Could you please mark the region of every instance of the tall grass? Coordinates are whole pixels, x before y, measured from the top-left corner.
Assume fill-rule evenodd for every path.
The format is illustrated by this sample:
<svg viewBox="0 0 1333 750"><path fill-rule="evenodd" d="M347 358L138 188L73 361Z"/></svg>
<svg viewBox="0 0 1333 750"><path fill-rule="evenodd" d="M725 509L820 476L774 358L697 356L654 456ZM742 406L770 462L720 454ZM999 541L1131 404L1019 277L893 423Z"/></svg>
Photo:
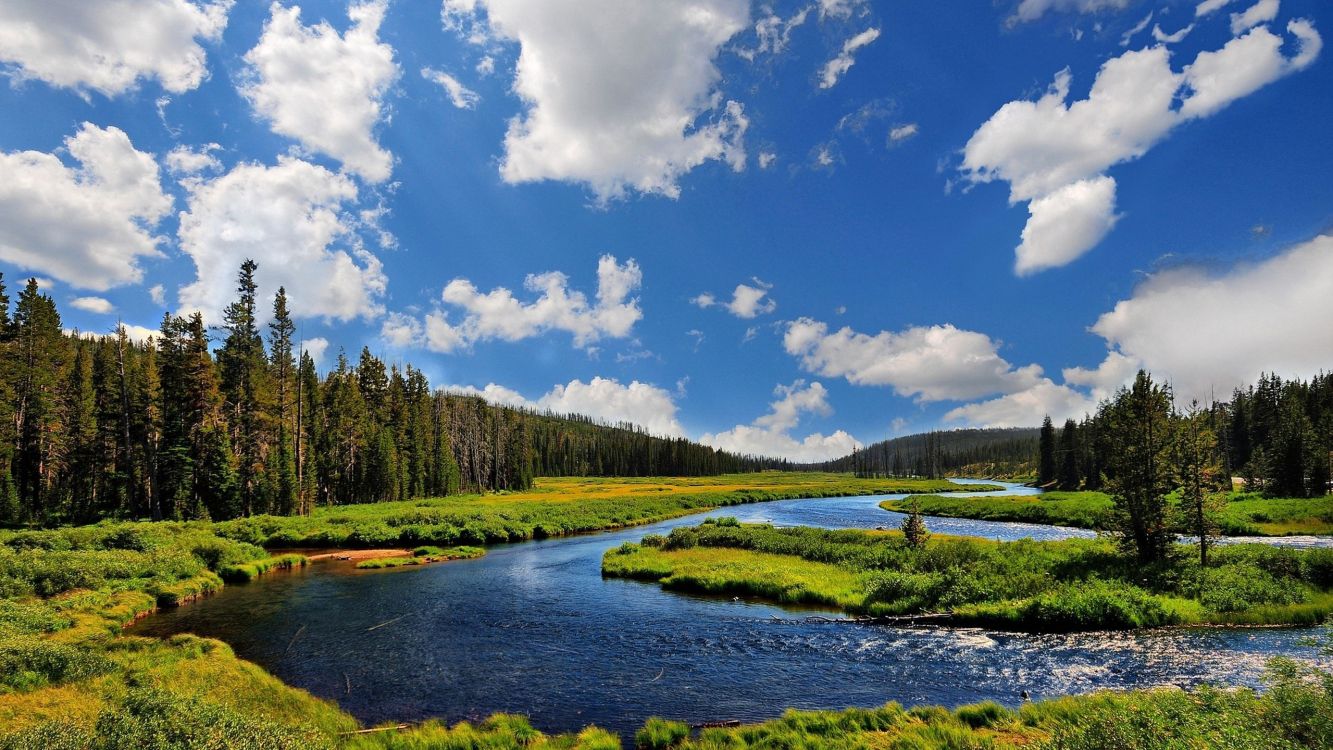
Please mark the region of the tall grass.
<svg viewBox="0 0 1333 750"><path fill-rule="evenodd" d="M1203 570L1187 547L1179 546L1172 560L1155 567L1143 567L1105 540L1030 541L1000 542L959 537L932 537L921 550L906 544L901 534L713 523L681 528L649 544L625 544L603 556L604 575L660 582L664 587L720 594L755 595L780 603L832 606L854 614L883 615L943 614L960 623L1038 632L1147 628L1175 624L1311 624L1333 611L1333 550L1302 550L1242 544L1217 550Z"/></svg>

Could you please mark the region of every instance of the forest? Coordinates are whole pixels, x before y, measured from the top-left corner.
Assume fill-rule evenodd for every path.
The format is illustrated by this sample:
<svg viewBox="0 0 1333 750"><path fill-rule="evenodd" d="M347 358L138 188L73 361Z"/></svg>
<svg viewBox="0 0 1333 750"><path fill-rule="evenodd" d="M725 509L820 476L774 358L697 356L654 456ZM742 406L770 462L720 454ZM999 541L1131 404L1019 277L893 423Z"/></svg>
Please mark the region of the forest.
<svg viewBox="0 0 1333 750"><path fill-rule="evenodd" d="M55 301L30 279L12 306L0 275L0 525L85 523L101 519L219 520L263 514L306 515L316 506L388 501L471 492L526 490L536 476L705 476L785 467L784 462L737 456L682 439L657 438L629 424L606 425L584 417L555 415L491 405L480 398L434 390L420 369L387 364L364 347L355 363L340 351L335 365L324 374L300 347L285 290L276 292L266 332L261 329L253 261L246 261L238 273L237 294L216 330L207 326L201 314L164 316L157 336L133 342L123 326L106 336L64 330Z"/></svg>
<svg viewBox="0 0 1333 750"><path fill-rule="evenodd" d="M1005 476L1019 476L1032 471L1037 453L1038 430L1031 428L1004 428L1000 429L964 429L929 432L890 439L872 444L836 460L811 465L807 468L820 471L851 472L861 477L916 476L931 478L966 475Z"/></svg>

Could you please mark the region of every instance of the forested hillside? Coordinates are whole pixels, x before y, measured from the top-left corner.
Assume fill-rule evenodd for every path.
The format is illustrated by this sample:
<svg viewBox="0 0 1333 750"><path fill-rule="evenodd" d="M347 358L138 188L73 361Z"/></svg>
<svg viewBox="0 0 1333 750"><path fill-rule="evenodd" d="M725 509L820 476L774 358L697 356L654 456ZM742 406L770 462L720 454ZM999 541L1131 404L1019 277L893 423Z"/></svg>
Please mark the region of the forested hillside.
<svg viewBox="0 0 1333 750"><path fill-rule="evenodd" d="M933 478L967 472L998 476L1010 475L1031 471L1036 460L1038 430L1034 428L1013 428L1009 429L963 429L948 431L935 431L896 438L872 444L845 457L809 467L824 471L853 472L860 476L919 476Z"/></svg>
<svg viewBox="0 0 1333 750"><path fill-rule="evenodd" d="M0 524L86 522L103 518L222 519L261 514L304 514L316 505L385 501L473 491L526 489L537 475L707 475L781 467L782 463L737 456L684 440L655 437L629 425L604 425L586 419L531 413L433 389L419 368L388 366L365 348L356 363L341 354L332 370L321 375L309 355L299 354L285 291L277 291L266 332L258 324L254 263L246 262L238 275L238 298L226 309L222 327L210 331L200 315L163 317L159 335L143 343L130 340L123 328L108 336L64 332L55 302L30 280L12 307L0 275Z"/></svg>

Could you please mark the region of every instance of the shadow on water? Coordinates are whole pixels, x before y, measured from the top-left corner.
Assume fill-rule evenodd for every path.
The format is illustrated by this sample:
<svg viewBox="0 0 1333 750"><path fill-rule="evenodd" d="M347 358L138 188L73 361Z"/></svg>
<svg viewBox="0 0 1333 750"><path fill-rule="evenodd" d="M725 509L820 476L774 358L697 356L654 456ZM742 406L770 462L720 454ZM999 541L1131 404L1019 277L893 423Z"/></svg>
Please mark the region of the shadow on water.
<svg viewBox="0 0 1333 750"><path fill-rule="evenodd" d="M503 711L525 714L543 731L571 731L593 723L630 735L651 714L693 721L772 719L788 706L807 709L878 705L888 701L956 705L990 698L1014 706L1023 689L1038 697L1098 689L1203 683L1251 684L1269 656L1299 649L1299 630L1210 630L1037 636L966 629L894 627L829 621L828 611L782 608L752 600L680 595L638 582L602 579L599 560L607 549L710 516L735 516L744 521L849 528L895 527L902 517L876 507L885 496L784 501L742 506L620 531L491 547L482 559L383 571L356 571L349 563L320 562L305 570L228 588L213 598L147 619L133 629L136 634L164 636L185 631L220 638L288 683L334 701L367 723L437 717L453 722ZM1082 530L953 519L929 519L933 531L1004 539L1091 536Z"/></svg>

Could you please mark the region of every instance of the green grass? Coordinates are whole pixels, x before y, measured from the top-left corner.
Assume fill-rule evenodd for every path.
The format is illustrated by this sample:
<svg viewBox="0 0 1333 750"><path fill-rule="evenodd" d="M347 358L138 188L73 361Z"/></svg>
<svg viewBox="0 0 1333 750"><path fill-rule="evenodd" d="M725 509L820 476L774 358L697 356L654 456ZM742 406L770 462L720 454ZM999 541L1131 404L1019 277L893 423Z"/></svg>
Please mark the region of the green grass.
<svg viewBox="0 0 1333 750"><path fill-rule="evenodd" d="M603 558L603 575L659 582L666 588L715 594L754 595L779 603L827 606L863 616L942 614L957 623L1036 632L1142 628L1181 624L1313 624L1333 613L1333 550L1299 550L1258 545L1237 545L1215 550L1207 569L1201 569L1187 546L1179 546L1173 560L1149 569L1126 557L1108 540L1031 541L999 542L969 538L933 536L923 549L911 549L898 532L871 532L713 523L675 529L668 537L641 544L628 543L608 552Z"/></svg>
<svg viewBox="0 0 1333 750"><path fill-rule="evenodd" d="M624 527L654 522L724 506L783 499L925 492L976 491L978 485L961 485L942 480L900 479L857 479L845 474L778 472L691 478L571 478L539 479L532 491L318 508L310 517L253 517L213 525L220 536L272 549L385 548L480 546Z"/></svg>
<svg viewBox="0 0 1333 750"><path fill-rule="evenodd" d="M1052 491L1039 495L969 497L944 497L936 495L914 495L904 499L883 501L881 508L904 513L916 502L924 515L1047 524L1099 530L1109 528L1108 516L1114 504L1108 494L1092 491ZM1276 536L1333 534L1333 495L1313 498L1267 498L1255 493L1232 493L1217 515L1217 522L1223 534L1234 536Z"/></svg>
<svg viewBox="0 0 1333 750"><path fill-rule="evenodd" d="M412 556L383 557L364 560L357 562L355 566L358 569L382 569L421 565L430 563L454 560L475 559L485 555L485 549L477 547L465 546L446 548L441 548L430 546L424 546L413 550Z"/></svg>

